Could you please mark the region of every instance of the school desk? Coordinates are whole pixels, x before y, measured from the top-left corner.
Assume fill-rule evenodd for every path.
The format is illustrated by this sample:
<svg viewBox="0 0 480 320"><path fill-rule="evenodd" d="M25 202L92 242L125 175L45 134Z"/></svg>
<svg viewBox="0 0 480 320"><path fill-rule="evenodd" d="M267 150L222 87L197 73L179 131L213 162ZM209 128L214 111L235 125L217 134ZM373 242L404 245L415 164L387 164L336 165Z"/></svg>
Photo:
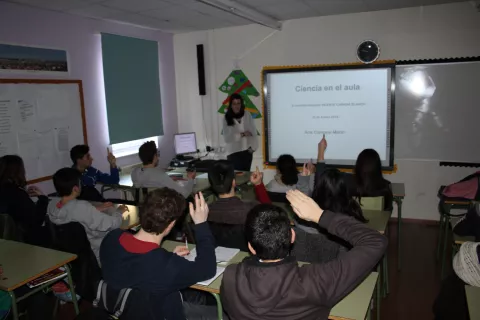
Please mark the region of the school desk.
<svg viewBox="0 0 480 320"><path fill-rule="evenodd" d="M101 192L103 196L104 191L105 192L109 190L114 190L123 191L125 199L127 199L127 194L130 193L134 196L135 194L136 188L133 187L133 183L131 177L131 173L130 172L126 173L120 173L120 180L118 185L102 185ZM203 173L198 173L197 175L196 182L193 188L193 194L200 192L204 192L210 189L210 185L207 174ZM250 181L251 172L238 172L235 179L237 187L246 184ZM183 168L179 168L168 172L169 173L179 173L185 176L187 171Z"/></svg>
<svg viewBox="0 0 480 320"><path fill-rule="evenodd" d="M480 320L480 288L467 285L466 284L465 289L467 302L470 320Z"/></svg>
<svg viewBox="0 0 480 320"><path fill-rule="evenodd" d="M50 286L59 280L54 280L33 288L26 294L20 297L16 297L14 290L39 277L53 270L63 266L67 273L67 278L70 289L72 292L72 297L75 313L79 314L78 305L70 270L68 263L76 259L77 255L73 254L35 246L13 241L0 239L0 254L3 273L0 277L0 290L8 292L12 300L12 312L14 320L18 320L19 316L18 314L17 303L42 290Z"/></svg>
<svg viewBox="0 0 480 320"><path fill-rule="evenodd" d="M370 319L370 303L373 297L373 293L377 284L378 276L378 272L373 272L365 278L363 282L356 287L353 291L339 302L331 311L329 319L342 320L362 320L366 318ZM209 286L195 285L191 286L191 288L211 293L215 298L217 302L217 308L219 319L223 319L223 310L220 298L220 288L223 276L224 275L219 275ZM184 242L166 241L162 243L162 247L168 251L173 251L176 246L184 246ZM227 265L240 262L246 257L250 255L246 252L239 252L231 259ZM195 248L195 245L189 243L189 249ZM300 266L307 263L299 262ZM225 267L225 264L218 264L221 266Z"/></svg>

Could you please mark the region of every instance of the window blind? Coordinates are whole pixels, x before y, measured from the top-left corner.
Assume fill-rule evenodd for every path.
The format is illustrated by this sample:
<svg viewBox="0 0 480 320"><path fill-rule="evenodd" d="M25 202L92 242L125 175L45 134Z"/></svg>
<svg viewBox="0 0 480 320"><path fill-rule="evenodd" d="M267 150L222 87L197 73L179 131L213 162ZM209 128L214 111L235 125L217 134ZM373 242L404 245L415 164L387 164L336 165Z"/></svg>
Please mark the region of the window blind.
<svg viewBox="0 0 480 320"><path fill-rule="evenodd" d="M163 136L163 125L161 99L159 75L158 42L102 33L101 35L104 78L108 124L109 128L110 144L115 144L155 136Z"/></svg>

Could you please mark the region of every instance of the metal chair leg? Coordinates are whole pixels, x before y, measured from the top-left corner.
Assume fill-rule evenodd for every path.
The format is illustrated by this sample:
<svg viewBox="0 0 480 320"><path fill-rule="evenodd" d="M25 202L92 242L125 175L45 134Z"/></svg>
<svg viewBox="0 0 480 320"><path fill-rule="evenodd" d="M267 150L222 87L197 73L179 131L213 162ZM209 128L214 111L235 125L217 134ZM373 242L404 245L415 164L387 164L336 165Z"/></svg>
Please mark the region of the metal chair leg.
<svg viewBox="0 0 480 320"><path fill-rule="evenodd" d="M215 293L211 293L214 297L217 303L217 312L218 320L223 320L223 311L222 304L220 299L220 295Z"/></svg>

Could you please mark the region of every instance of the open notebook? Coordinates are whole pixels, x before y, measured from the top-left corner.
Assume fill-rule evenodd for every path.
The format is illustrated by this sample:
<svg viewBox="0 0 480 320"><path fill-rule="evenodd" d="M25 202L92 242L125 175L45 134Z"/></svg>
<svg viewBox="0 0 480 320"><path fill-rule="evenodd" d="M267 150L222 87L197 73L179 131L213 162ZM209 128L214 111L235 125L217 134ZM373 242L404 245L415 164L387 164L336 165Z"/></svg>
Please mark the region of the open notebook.
<svg viewBox="0 0 480 320"><path fill-rule="evenodd" d="M239 249L235 249L223 247L221 247L220 246L215 249L216 261L219 264L225 264L229 262L240 250ZM195 248L191 250L189 255L185 256L186 259L190 261L194 261L197 255L196 250Z"/></svg>
<svg viewBox="0 0 480 320"><path fill-rule="evenodd" d="M199 285L208 286L218 277L225 271L225 268L220 266L217 266L216 272L215 276L210 279L200 282L196 283Z"/></svg>

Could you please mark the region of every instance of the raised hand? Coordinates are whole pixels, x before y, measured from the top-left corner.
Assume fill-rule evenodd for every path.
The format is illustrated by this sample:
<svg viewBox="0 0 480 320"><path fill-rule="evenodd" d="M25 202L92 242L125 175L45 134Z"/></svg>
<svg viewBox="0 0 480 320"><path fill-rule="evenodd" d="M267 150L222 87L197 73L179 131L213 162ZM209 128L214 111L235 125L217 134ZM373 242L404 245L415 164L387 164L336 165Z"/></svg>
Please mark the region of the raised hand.
<svg viewBox="0 0 480 320"><path fill-rule="evenodd" d="M310 166L309 168L308 163L304 163L301 174L303 176L310 176L312 172L311 170L310 172Z"/></svg>
<svg viewBox="0 0 480 320"><path fill-rule="evenodd" d="M318 160L324 160L324 154L326 149L328 145L326 140L325 138L325 134L323 134L323 136L321 140L318 144Z"/></svg>
<svg viewBox="0 0 480 320"><path fill-rule="evenodd" d="M317 223L323 213L323 211L317 204L314 200L307 196L299 190L289 190L286 196L292 207L294 211L301 219Z"/></svg>
<svg viewBox="0 0 480 320"><path fill-rule="evenodd" d="M195 204L195 206L191 201L189 204L189 208L190 214L192 219L195 224L199 224L204 222L207 221L209 210L208 205L207 205L203 196L202 192L199 193L194 196Z"/></svg>
<svg viewBox="0 0 480 320"><path fill-rule="evenodd" d="M256 186L261 184L263 180L263 173L259 171L258 165L255 171L251 173L250 180L251 183Z"/></svg>
<svg viewBox="0 0 480 320"><path fill-rule="evenodd" d="M113 155L109 149L108 147L107 149L107 159L110 164L111 167L114 168L116 167L116 157Z"/></svg>

